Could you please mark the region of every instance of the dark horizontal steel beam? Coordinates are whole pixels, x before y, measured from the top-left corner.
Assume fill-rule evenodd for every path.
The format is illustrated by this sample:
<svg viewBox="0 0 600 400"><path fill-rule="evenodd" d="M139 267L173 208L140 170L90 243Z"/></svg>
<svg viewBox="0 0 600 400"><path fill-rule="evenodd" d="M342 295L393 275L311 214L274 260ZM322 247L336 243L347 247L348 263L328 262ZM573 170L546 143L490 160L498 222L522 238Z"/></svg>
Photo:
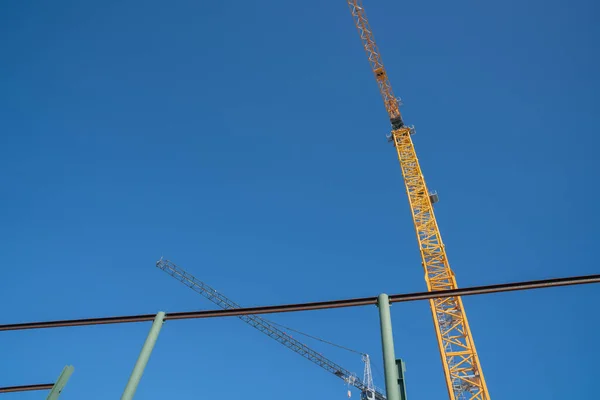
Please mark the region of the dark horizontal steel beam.
<svg viewBox="0 0 600 400"><path fill-rule="evenodd" d="M596 283L600 283L600 274L592 275L540 280L472 287L449 290L390 295L390 303L405 302L459 296L466 296L535 289ZM269 306L219 310L208 310L170 313L166 315L165 320L174 320L223 317L292 312L372 305L377 304L377 297L360 298ZM142 314L140 315L64 320L40 322L32 322L0 325L0 331L7 331L48 328L94 325L152 321L156 314Z"/></svg>
<svg viewBox="0 0 600 400"><path fill-rule="evenodd" d="M25 385L20 386L2 387L0 387L0 393L6 393L19 392L30 391L45 390L49 390L53 388L54 384L55 383L49 383L45 384Z"/></svg>

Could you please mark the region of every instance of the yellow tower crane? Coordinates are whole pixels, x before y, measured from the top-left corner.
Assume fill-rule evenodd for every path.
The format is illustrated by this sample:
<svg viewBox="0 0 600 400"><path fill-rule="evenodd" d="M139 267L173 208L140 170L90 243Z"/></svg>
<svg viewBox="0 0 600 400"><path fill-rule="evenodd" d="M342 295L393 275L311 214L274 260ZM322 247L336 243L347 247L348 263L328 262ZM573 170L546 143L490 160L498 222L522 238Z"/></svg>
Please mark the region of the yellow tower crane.
<svg viewBox="0 0 600 400"><path fill-rule="evenodd" d="M405 125L400 112L398 99L395 97L366 16L361 0L347 0L356 26L358 30L390 119L392 131L389 138L396 148L401 167L419 245L428 291L457 289L456 277L450 267L432 206L437 200L437 195L428 191L411 138L414 129ZM460 297L449 297L430 301L431 309L448 392L451 400L490 400L490 398L462 301Z"/></svg>

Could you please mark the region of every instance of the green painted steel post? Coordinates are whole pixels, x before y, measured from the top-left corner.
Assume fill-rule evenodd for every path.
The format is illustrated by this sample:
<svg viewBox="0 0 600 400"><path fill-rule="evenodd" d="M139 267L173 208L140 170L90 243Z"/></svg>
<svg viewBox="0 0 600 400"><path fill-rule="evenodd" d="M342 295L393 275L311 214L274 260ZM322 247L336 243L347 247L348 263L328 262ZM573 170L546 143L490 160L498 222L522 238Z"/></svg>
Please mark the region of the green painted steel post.
<svg viewBox="0 0 600 400"><path fill-rule="evenodd" d="M401 400L398 382L399 381L398 370L396 363L393 340L389 298L387 294L379 294L377 304L379 309L382 345L384 364L385 384L386 388L387 400Z"/></svg>
<svg viewBox="0 0 600 400"><path fill-rule="evenodd" d="M405 364L402 359L397 359L396 362L398 373L399 378L398 379L398 383L400 394L400 400L407 400L406 387L404 372L406 371Z"/></svg>
<svg viewBox="0 0 600 400"><path fill-rule="evenodd" d="M125 389L121 398L121 400L132 400L136 390L148 361L157 339L162 326L165 315L165 313L161 311L156 315L150 331L141 351Z"/></svg>
<svg viewBox="0 0 600 400"><path fill-rule="evenodd" d="M66 365L63 369L59 377L54 385L51 390L46 400L57 400L62 392L74 370L74 367L71 365Z"/></svg>

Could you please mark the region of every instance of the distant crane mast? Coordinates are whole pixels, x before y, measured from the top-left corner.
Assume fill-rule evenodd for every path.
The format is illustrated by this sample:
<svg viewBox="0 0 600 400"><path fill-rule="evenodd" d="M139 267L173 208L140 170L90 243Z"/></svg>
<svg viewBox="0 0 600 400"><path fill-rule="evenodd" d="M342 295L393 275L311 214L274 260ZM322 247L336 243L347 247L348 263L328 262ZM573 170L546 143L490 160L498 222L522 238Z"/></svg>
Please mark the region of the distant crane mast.
<svg viewBox="0 0 600 400"><path fill-rule="evenodd" d="M457 289L456 277L450 267L432 206L437 200L437 194L428 191L411 138L415 128L405 126L399 108L399 100L395 97L366 16L361 0L347 0L351 12L360 36L390 119L392 129L389 138L396 148L401 167L420 250L428 291ZM491 400L488 391L462 301L460 297L449 297L440 299L430 300L431 309L450 400Z"/></svg>
<svg viewBox="0 0 600 400"><path fill-rule="evenodd" d="M386 396L373 385L369 355L363 354L362 359L365 364L365 382L361 381L355 374L340 366L278 328L265 319L255 315L239 316L240 319L302 356L342 379L349 385L356 387L361 393L361 400L386 400ZM161 259L156 264L156 266L223 309L233 309L242 307L205 283L197 279L170 261Z"/></svg>
<svg viewBox="0 0 600 400"><path fill-rule="evenodd" d="M366 386L366 399L373 399L375 391L375 387L373 382L373 378L371 368L370 359L368 354L363 354L362 357L364 364L365 364L364 371L363 381Z"/></svg>

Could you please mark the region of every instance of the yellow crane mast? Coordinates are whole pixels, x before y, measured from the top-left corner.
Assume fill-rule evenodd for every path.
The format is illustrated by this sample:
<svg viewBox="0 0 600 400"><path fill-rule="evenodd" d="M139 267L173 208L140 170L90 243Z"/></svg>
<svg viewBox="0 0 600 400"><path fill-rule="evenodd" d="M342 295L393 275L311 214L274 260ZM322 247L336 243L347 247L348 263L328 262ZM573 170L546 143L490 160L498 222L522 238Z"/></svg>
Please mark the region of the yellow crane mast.
<svg viewBox="0 0 600 400"><path fill-rule="evenodd" d="M369 62L380 90L392 127L390 138L396 148L401 167L421 254L427 287L429 291L457 289L455 276L449 265L445 249L433 210L433 205L437 200L437 195L429 193L418 160L411 137L415 130L404 124L399 108L399 101L394 95L364 10L361 0L347 0L352 15L368 57ZM449 297L430 301L431 310L449 396L451 400L490 400L490 398L462 302L461 297Z"/></svg>

